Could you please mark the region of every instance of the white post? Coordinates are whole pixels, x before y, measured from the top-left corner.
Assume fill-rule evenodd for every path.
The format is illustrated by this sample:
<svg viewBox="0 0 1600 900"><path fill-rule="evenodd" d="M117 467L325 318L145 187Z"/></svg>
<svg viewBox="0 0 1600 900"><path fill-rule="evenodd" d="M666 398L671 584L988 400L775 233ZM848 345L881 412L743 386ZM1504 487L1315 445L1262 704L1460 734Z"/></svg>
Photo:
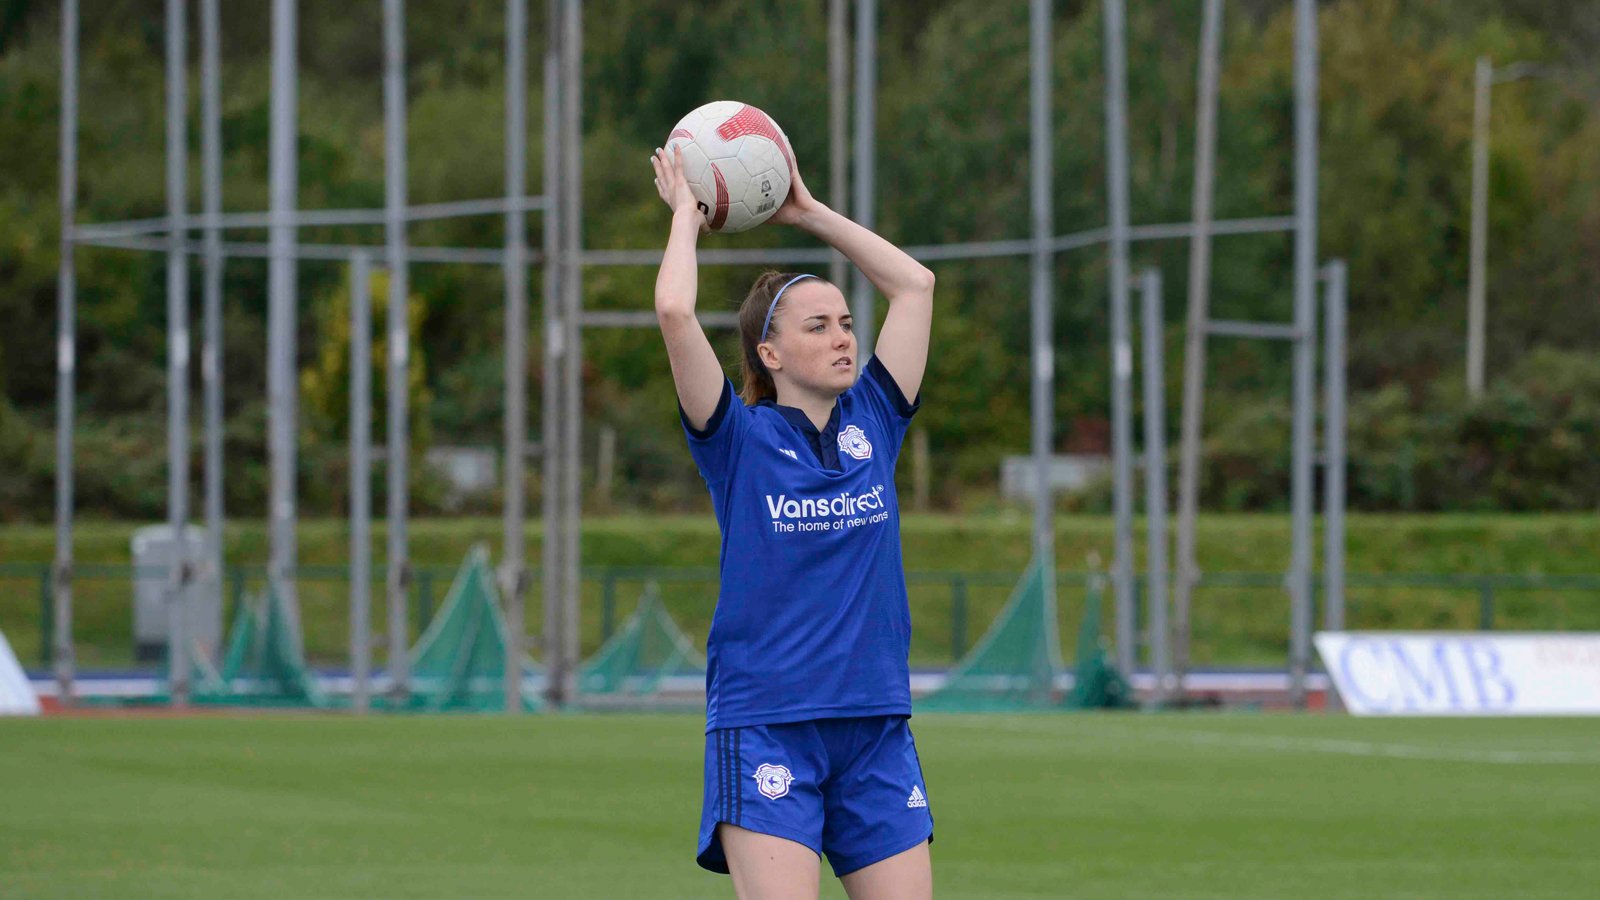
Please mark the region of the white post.
<svg viewBox="0 0 1600 900"><path fill-rule="evenodd" d="M1162 280L1159 270L1152 268L1144 271L1141 279L1144 416L1147 540L1147 625L1149 633L1149 657L1155 680L1152 702L1159 707L1168 703L1171 666L1167 601L1167 492L1165 442L1164 352L1163 329Z"/></svg>
<svg viewBox="0 0 1600 900"><path fill-rule="evenodd" d="M351 527L350 564L350 648L353 685L352 708L357 715L368 711L370 692L370 647L371 509L370 486L371 433L371 319L370 256L363 251L352 256L350 267L351 338L350 349L350 505Z"/></svg>
<svg viewBox="0 0 1600 900"><path fill-rule="evenodd" d="M204 469L205 546L202 573L204 612L208 636L215 622L217 641L207 648L215 659L226 636L226 623L222 623L224 558L223 547L223 488L222 281L224 261L219 220L222 205L220 107L220 39L219 0L202 0L202 124L204 235L202 380L204 387L205 444Z"/></svg>
<svg viewBox="0 0 1600 900"><path fill-rule="evenodd" d="M53 569L53 634L52 659L60 703L70 706L74 700L74 645L72 640L73 508L73 449L75 389L75 299L76 285L74 231L76 215L79 18L77 0L64 0L62 14L61 106L59 152L60 261L58 271L58 302L55 515L55 557Z"/></svg>
<svg viewBox="0 0 1600 900"><path fill-rule="evenodd" d="M1133 505L1131 385L1133 363L1129 331L1128 284L1129 192L1128 188L1125 9L1123 0L1105 0L1103 6L1104 28L1105 103L1109 210L1110 309L1112 349L1112 414L1114 511L1115 515L1113 577L1117 639L1115 649L1116 665L1126 675L1133 671L1137 658L1136 616L1133 585L1133 546L1132 527Z"/></svg>
<svg viewBox="0 0 1600 900"><path fill-rule="evenodd" d="M386 582L388 639L387 667L393 696L398 699L409 695L409 638L407 597L411 577L407 534L409 470L408 390L409 378L408 277L405 210L407 203L406 114L404 67L404 0L385 0L384 4L385 229L388 273L387 322L387 472L388 540Z"/></svg>
<svg viewBox="0 0 1600 900"><path fill-rule="evenodd" d="M1204 387L1209 315L1209 278L1216 139L1216 119L1222 0L1205 0L1198 76L1196 158L1191 229L1188 300L1184 363L1184 387L1180 441L1179 512L1177 525L1172 642L1173 685L1163 698L1170 701L1174 692L1181 701L1185 688L1193 597L1200 577L1196 557L1195 534L1198 504L1201 425L1204 407Z"/></svg>
<svg viewBox="0 0 1600 900"><path fill-rule="evenodd" d="M1291 700L1297 708L1306 705L1305 675L1310 661L1312 617L1312 549L1313 477L1312 442L1315 414L1314 384L1317 259L1317 12L1315 0L1296 0L1295 41L1295 219L1294 326L1297 336L1294 344L1291 501L1292 511L1292 560L1288 577L1291 608L1289 667Z"/></svg>
<svg viewBox="0 0 1600 900"><path fill-rule="evenodd" d="M287 609L295 641L301 640L297 595L293 579L296 560L296 500L298 384L294 367L296 341L297 233L294 223L297 200L297 85L296 78L297 0L273 0L272 10L269 181L269 359L268 398L270 474L269 501L270 534L269 583L276 588Z"/></svg>
<svg viewBox="0 0 1600 900"><path fill-rule="evenodd" d="M1054 386L1053 301L1053 140L1051 74L1052 27L1051 0L1030 0L1030 164L1031 260L1030 309L1032 352L1032 423L1031 444L1034 472L1033 559L1041 568L1047 623L1052 629L1051 649L1057 646L1054 636L1056 597L1053 516L1054 512L1050 468L1053 446ZM1051 659L1051 672L1060 669L1060 659Z"/></svg>
<svg viewBox="0 0 1600 900"><path fill-rule="evenodd" d="M168 661L171 704L177 709L187 706L189 698L189 621L188 598L191 569L186 531L188 516L188 382L189 360L187 225L186 42L184 0L167 0L165 26L166 72L166 191L168 226L167 245L168 386L168 521L173 543L167 594L168 630Z"/></svg>
<svg viewBox="0 0 1600 900"><path fill-rule="evenodd" d="M525 191L525 136L526 39L525 0L508 0L507 27L505 150L507 210L505 214L505 383L506 396L502 581L508 632L505 650L503 691L508 715L522 712L520 659L522 655L524 624L524 487L526 426L526 354L527 278L525 215L520 205Z"/></svg>

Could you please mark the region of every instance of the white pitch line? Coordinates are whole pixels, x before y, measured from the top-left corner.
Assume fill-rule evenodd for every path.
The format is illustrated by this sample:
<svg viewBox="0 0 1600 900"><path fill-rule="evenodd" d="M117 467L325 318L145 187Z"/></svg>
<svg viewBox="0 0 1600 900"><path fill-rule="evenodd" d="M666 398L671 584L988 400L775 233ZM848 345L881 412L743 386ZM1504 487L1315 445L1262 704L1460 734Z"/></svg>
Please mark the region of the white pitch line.
<svg viewBox="0 0 1600 900"><path fill-rule="evenodd" d="M1600 751L1544 750L1472 750L1326 738L1313 738L1239 734L1209 731L1192 731L1152 727L1129 728L1101 727L1090 733L1063 732L1058 729L1031 728L1019 723L972 723L982 728L1036 734L1055 734L1065 738L1081 740L1095 733L1113 732L1121 735L1137 737L1157 736L1175 742L1207 746L1238 747L1285 751L1306 751L1355 756L1516 765L1600 763Z"/></svg>

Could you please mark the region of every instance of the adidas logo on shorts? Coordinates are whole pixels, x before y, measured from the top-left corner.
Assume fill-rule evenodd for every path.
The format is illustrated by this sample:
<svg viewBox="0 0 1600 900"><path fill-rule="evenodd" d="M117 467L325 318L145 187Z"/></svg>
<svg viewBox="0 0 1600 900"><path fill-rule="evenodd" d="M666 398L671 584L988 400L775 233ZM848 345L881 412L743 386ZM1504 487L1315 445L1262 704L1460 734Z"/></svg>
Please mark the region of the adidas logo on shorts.
<svg viewBox="0 0 1600 900"><path fill-rule="evenodd" d="M928 804L924 795L919 786L915 785L908 799L907 804L907 808L926 808Z"/></svg>

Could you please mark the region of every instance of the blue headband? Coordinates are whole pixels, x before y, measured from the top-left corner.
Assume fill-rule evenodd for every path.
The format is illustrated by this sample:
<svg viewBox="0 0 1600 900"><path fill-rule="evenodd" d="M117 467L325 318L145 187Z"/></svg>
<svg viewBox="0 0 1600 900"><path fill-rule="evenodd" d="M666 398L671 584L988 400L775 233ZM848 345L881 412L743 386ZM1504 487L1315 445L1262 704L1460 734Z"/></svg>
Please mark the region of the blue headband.
<svg viewBox="0 0 1600 900"><path fill-rule="evenodd" d="M818 276L807 274L801 274L788 281L775 295L764 320L763 329L759 343L766 341L772 315L778 301L786 290L797 281L807 278L814 278Z"/></svg>

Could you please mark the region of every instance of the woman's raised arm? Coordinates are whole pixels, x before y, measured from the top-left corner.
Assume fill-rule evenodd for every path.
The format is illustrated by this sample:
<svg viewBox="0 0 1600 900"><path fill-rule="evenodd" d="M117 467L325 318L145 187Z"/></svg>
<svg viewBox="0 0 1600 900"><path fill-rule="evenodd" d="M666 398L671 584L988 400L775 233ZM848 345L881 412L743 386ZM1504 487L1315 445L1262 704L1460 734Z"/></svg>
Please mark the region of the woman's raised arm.
<svg viewBox="0 0 1600 900"><path fill-rule="evenodd" d="M696 243L698 235L706 230L705 218L696 205L684 173L681 155L675 147L671 156L660 148L651 159L657 191L673 211L670 235L655 287L655 308L669 358L679 402L691 427L703 429L715 412L727 378L695 314L697 283Z"/></svg>
<svg viewBox="0 0 1600 900"><path fill-rule="evenodd" d="M844 254L889 301L889 309L873 351L908 399L915 399L926 369L932 317L933 273L887 240L814 199L794 167L789 197L773 216L772 221L799 226Z"/></svg>

